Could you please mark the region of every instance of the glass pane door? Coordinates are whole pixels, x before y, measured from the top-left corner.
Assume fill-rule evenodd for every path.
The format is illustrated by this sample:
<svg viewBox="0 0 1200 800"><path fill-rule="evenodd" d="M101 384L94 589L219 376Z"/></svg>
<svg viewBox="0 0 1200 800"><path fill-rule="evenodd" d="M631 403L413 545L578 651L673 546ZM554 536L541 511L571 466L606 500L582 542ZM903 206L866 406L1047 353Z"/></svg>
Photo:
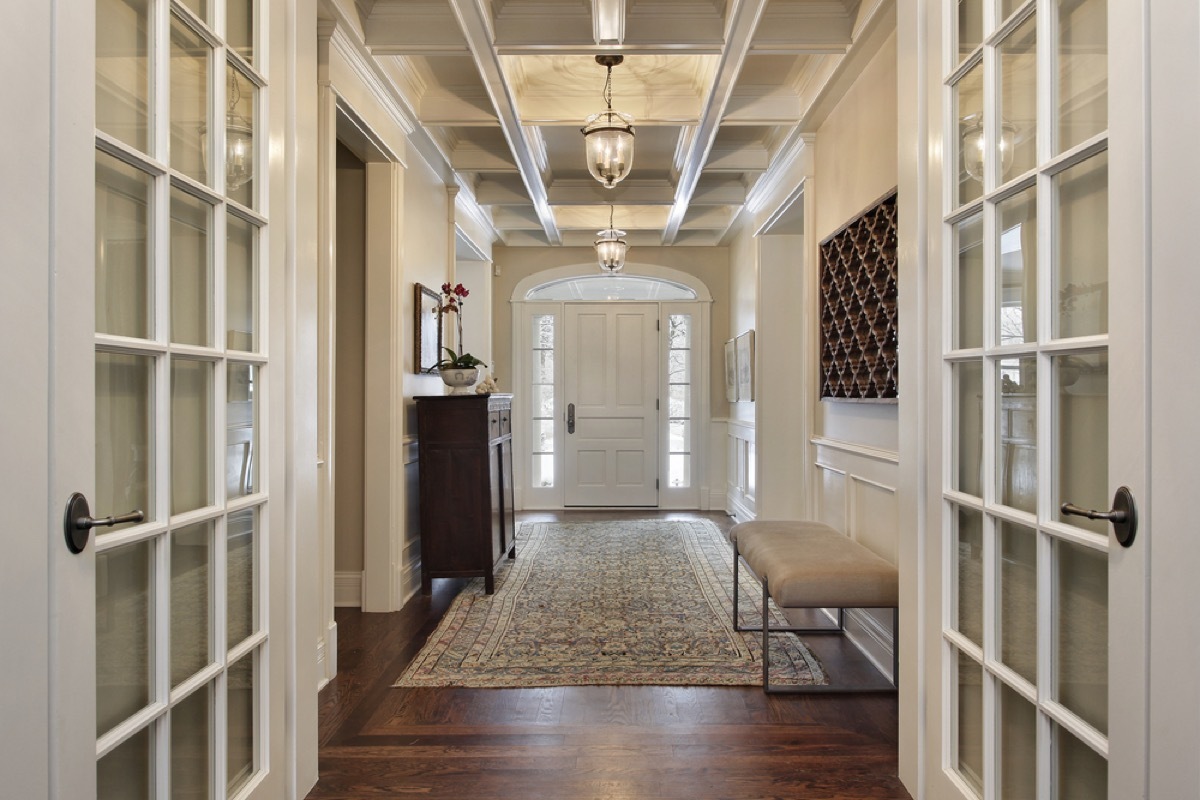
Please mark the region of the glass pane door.
<svg viewBox="0 0 1200 800"><path fill-rule="evenodd" d="M984 798L1105 798L1108 789L1108 527L1060 512L1061 503L1108 509L1108 234L1106 4L1103 0L1005 2L947 2L947 26L959 44L948 58L943 99L948 140L943 278L947 307L942 372L949 413L944 416L948 459L942 479L944 574L943 621L943 696L951 698L942 720L946 770L962 795Z"/></svg>
<svg viewBox="0 0 1200 800"><path fill-rule="evenodd" d="M263 393L271 374L260 324L266 219L255 211L263 182L253 180L254 151L261 148L256 112L266 79L251 64L255 4L222 0L97 0L96 239L96 466L95 509L145 511L145 521L104 530L96 537L96 764L99 798L226 798L245 794L267 767L257 724L264 707L260 676L268 645L262 568L268 503L263 488ZM236 19L232 46L217 24Z"/></svg>

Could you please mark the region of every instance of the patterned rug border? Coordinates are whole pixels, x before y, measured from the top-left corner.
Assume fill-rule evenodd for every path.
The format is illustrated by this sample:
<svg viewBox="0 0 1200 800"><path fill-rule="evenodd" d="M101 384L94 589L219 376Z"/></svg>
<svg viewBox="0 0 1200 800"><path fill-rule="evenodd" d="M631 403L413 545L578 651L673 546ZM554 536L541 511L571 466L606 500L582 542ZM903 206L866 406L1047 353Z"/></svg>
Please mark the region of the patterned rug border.
<svg viewBox="0 0 1200 800"><path fill-rule="evenodd" d="M734 632L732 624L732 547L712 520L663 520L654 518L597 522L524 522L517 529L518 558L504 563L496 575L496 593L486 596L481 578L471 580L456 596L437 627L393 687L419 687L524 688L592 685L761 686L761 634ZM628 663L625 653L585 653L582 658L559 651L554 662L541 666L504 664L503 640L517 616L523 590L534 577L538 553L547 546L552 534L610 525L677 529L692 534L681 536L686 556L713 619L705 621L732 652L716 664L712 656L672 657L670 663ZM823 684L827 682L819 661L797 637L771 636L772 684ZM742 619L749 624L761 619L761 586L743 570L740 577ZM788 624L782 612L771 603L772 624ZM470 626L469 647L455 640Z"/></svg>

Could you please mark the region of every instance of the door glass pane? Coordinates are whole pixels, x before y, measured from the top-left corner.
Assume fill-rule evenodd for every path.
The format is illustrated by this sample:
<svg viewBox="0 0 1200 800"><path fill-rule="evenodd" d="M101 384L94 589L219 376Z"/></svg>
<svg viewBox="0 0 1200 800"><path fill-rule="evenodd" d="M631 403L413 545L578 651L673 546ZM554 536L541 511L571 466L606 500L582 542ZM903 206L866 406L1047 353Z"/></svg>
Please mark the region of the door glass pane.
<svg viewBox="0 0 1200 800"><path fill-rule="evenodd" d="M532 487L552 487L554 484L554 472L553 455L544 455L538 454L533 456L533 471L531 483Z"/></svg>
<svg viewBox="0 0 1200 800"><path fill-rule="evenodd" d="M674 454L669 454L668 477L668 483L671 487L682 488L690 487L691 483L690 477L691 473L691 456L687 454Z"/></svg>
<svg viewBox="0 0 1200 800"><path fill-rule="evenodd" d="M955 435L957 440L956 467L952 474L952 488L982 498L983 471L983 370L982 361L959 362L952 365L954 402L952 409Z"/></svg>
<svg viewBox="0 0 1200 800"><path fill-rule="evenodd" d="M145 728L133 735L97 762L97 800L151 800L154 783L154 766L150 728Z"/></svg>
<svg viewBox="0 0 1200 800"><path fill-rule="evenodd" d="M966 782L982 796L983 760L983 685L982 667L965 654L955 650L957 657L957 714L957 756L956 761L957 771Z"/></svg>
<svg viewBox="0 0 1200 800"><path fill-rule="evenodd" d="M152 180L150 176L104 153L96 152L96 249L95 264L96 286L96 330L100 333L139 338L152 338L152 281L150 269L150 219L148 211L152 195Z"/></svg>
<svg viewBox="0 0 1200 800"><path fill-rule="evenodd" d="M210 776L212 772L211 734L215 688L211 684L207 684L189 695L171 710L171 800L207 800L212 797Z"/></svg>
<svg viewBox="0 0 1200 800"><path fill-rule="evenodd" d="M998 208L999 242L998 253L999 281L998 340L1001 345L1037 341L1037 240L1036 189L1032 187L1000 203Z"/></svg>
<svg viewBox="0 0 1200 800"><path fill-rule="evenodd" d="M227 499L233 499L255 492L258 486L258 473L255 383L258 371L253 365L230 363L227 368L226 443L226 463L225 470Z"/></svg>
<svg viewBox="0 0 1200 800"><path fill-rule="evenodd" d="M1052 304L1055 337L1063 338L1108 333L1108 250L1107 246L1108 194L1108 155L1104 152L1055 176L1057 204L1055 218L1055 244L1053 278L1057 301Z"/></svg>
<svg viewBox="0 0 1200 800"><path fill-rule="evenodd" d="M208 347L211 343L212 311L212 283L210 242L211 210L209 204L177 188L171 188L170 260L171 304L171 342Z"/></svg>
<svg viewBox="0 0 1200 800"><path fill-rule="evenodd" d="M983 583L982 576L983 554L982 513L972 509L957 507L957 512L953 519L956 526L956 570L954 576L956 591L956 629L976 644L983 646Z"/></svg>
<svg viewBox="0 0 1200 800"><path fill-rule="evenodd" d="M955 186L955 205L963 205L982 196L983 178L982 164L985 143L982 134L983 71L981 63L969 70L953 88L954 96L955 116L958 122L958 138L956 142L954 156L948 163L957 164L959 170Z"/></svg>
<svg viewBox="0 0 1200 800"><path fill-rule="evenodd" d="M255 657L250 653L229 668L227 689L228 703L228 737L227 792L232 797L254 774Z"/></svg>
<svg viewBox="0 0 1200 800"><path fill-rule="evenodd" d="M1057 422L1054 462L1057 468L1057 497L1061 503L1068 501L1086 508L1106 509L1111 501L1108 490L1108 353L1097 353L1057 356L1052 359L1057 390L1055 418ZM1066 516L1057 510L1058 520L1107 536L1110 524L1102 520L1090 520L1077 516Z"/></svg>
<svg viewBox="0 0 1200 800"><path fill-rule="evenodd" d="M984 274L982 241L983 237L982 215L976 214L954 225L954 251L957 261L957 267L954 274L955 290L954 299L957 304L952 346L956 349L977 348L983 346Z"/></svg>
<svg viewBox="0 0 1200 800"><path fill-rule="evenodd" d="M226 39L229 46L249 63L254 64L254 54L253 47L255 27L254 12L255 0L226 0Z"/></svg>
<svg viewBox="0 0 1200 800"><path fill-rule="evenodd" d="M226 67L227 88L226 143L224 161L227 197L248 207L254 207L255 145L257 124L256 111L257 88L246 76L231 66Z"/></svg>
<svg viewBox="0 0 1200 800"><path fill-rule="evenodd" d="M258 227L233 214L227 214L226 270L226 345L227 349L252 352L257 350L257 304L258 296L257 244Z"/></svg>
<svg viewBox="0 0 1200 800"><path fill-rule="evenodd" d="M553 315L540 315L533 317L532 321L533 327L533 348L539 350L552 349L554 345L554 325L555 319Z"/></svg>
<svg viewBox="0 0 1200 800"><path fill-rule="evenodd" d="M171 686L175 687L212 662L210 635L213 603L212 584L212 522L203 522L176 530L171 535L171 607L170 656Z"/></svg>
<svg viewBox="0 0 1200 800"><path fill-rule="evenodd" d="M958 53L960 62L980 45L983 39L983 0L957 0L957 23Z"/></svg>
<svg viewBox="0 0 1200 800"><path fill-rule="evenodd" d="M151 682L154 659L154 615L151 605L153 578L152 544L143 541L98 553L96 557L96 657L97 735L103 734L147 705L151 697Z"/></svg>
<svg viewBox="0 0 1200 800"><path fill-rule="evenodd" d="M1001 92L999 152L1000 182L1028 171L1037 164L1036 139L1037 127L1036 86L1036 15L1031 15L1006 38L998 48L1001 76Z"/></svg>
<svg viewBox="0 0 1200 800"><path fill-rule="evenodd" d="M668 424L668 429L669 451L675 453L686 452L690 452L691 448L691 440L690 421L684 420L670 420Z"/></svg>
<svg viewBox="0 0 1200 800"><path fill-rule="evenodd" d="M1105 0L1058 0L1058 40L1057 44L1059 67L1055 71L1058 123L1056 153L1065 151L1107 129L1108 80L1107 30L1107 5Z"/></svg>
<svg viewBox="0 0 1200 800"><path fill-rule="evenodd" d="M1052 796L1056 800L1092 800L1107 797L1107 782L1108 764L1105 759L1060 726L1052 724L1055 745L1054 784Z"/></svg>
<svg viewBox="0 0 1200 800"><path fill-rule="evenodd" d="M171 513L176 514L206 506L212 503L211 457L212 447L211 431L213 368L212 363L176 358L171 360Z"/></svg>
<svg viewBox="0 0 1200 800"><path fill-rule="evenodd" d="M686 350L671 350L668 354L668 379L669 383L684 384L690 383L690 351Z"/></svg>
<svg viewBox="0 0 1200 800"><path fill-rule="evenodd" d="M152 357L99 352L96 356L96 467L93 515L107 516L137 509L144 511L146 520L155 519L154 492L154 415L153 411L154 361ZM119 530L131 525L126 524L100 530Z"/></svg>
<svg viewBox="0 0 1200 800"><path fill-rule="evenodd" d="M256 566L257 516L255 509L245 509L229 515L227 523L226 549L227 571L227 647L234 648L257 630L257 613L255 583L257 572Z"/></svg>
<svg viewBox="0 0 1200 800"><path fill-rule="evenodd" d="M1002 359L998 364L999 410L999 432L997 474L997 491L1001 503L1036 514L1037 487L1037 382L1036 359L1032 357Z"/></svg>
<svg viewBox="0 0 1200 800"><path fill-rule="evenodd" d="M997 520L1000 567L998 597L1001 661L1036 686L1037 670L1037 560L1036 556L1037 534L1032 528Z"/></svg>
<svg viewBox="0 0 1200 800"><path fill-rule="evenodd" d="M534 383L552 385L554 376L553 367L554 362L552 350L542 350L534 353L532 369Z"/></svg>
<svg viewBox="0 0 1200 800"><path fill-rule="evenodd" d="M533 385L533 416L536 418L552 418L554 415L554 387L550 385Z"/></svg>
<svg viewBox="0 0 1200 800"><path fill-rule="evenodd" d="M554 453L554 420L542 420L540 419L533 422L533 452L538 453Z"/></svg>
<svg viewBox="0 0 1200 800"><path fill-rule="evenodd" d="M668 385L668 415L671 417L690 417L690 395L691 397L690 385Z"/></svg>
<svg viewBox="0 0 1200 800"><path fill-rule="evenodd" d="M150 153L149 128L148 123L151 98L149 58L151 43L149 20L150 0L96 0L96 41L95 46L96 82L95 101L96 127L141 152Z"/></svg>
<svg viewBox="0 0 1200 800"><path fill-rule="evenodd" d="M1102 733L1107 733L1108 647L1108 600L1107 555L1102 552L1061 540L1054 545L1055 575L1053 658L1056 699Z"/></svg>
<svg viewBox="0 0 1200 800"><path fill-rule="evenodd" d="M1000 799L1005 800L1031 800L1037 796L1036 787L1037 766L1036 759L1036 711L1034 706L1005 684L1000 683L999 719L1000 731Z"/></svg>
<svg viewBox="0 0 1200 800"><path fill-rule="evenodd" d="M202 38L173 15L171 22L170 50L171 54L170 67L171 98L170 103L170 166L201 182L210 182L204 167L208 160L206 150L210 139L207 135L211 122L209 118L209 76L211 49Z"/></svg>

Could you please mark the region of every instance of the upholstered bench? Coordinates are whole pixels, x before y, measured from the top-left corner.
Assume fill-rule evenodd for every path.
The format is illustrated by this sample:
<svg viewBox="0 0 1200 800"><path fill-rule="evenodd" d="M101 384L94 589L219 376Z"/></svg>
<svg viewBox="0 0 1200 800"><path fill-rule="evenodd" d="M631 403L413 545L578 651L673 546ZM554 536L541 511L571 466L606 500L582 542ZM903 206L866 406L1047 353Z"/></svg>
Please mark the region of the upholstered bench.
<svg viewBox="0 0 1200 800"><path fill-rule="evenodd" d="M737 523L728 533L734 549L733 618L735 629L741 631L761 631L763 636L763 688L767 693L838 691L895 691L898 676L898 571L894 565L825 524L811 521L764 521ZM878 688L831 685L790 686L771 686L769 671L769 635L773 633L841 634L845 632L844 613L846 608L892 608L895 637L893 647L893 685ZM837 625L820 627L769 626L768 596L783 610L837 608ZM744 627L739 620L739 563L744 563L762 584L762 627Z"/></svg>

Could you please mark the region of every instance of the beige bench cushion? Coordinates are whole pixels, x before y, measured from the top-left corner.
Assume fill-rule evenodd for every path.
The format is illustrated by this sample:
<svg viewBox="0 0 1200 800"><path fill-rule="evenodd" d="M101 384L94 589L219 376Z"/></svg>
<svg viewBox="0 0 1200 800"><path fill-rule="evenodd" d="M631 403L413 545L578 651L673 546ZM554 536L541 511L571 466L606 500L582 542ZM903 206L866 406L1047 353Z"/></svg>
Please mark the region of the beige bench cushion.
<svg viewBox="0 0 1200 800"><path fill-rule="evenodd" d="M898 603L898 572L895 566L827 525L806 521L755 521L736 525L728 534L755 575L767 577L771 596L778 605L787 608L834 607L849 608L897 607Z"/></svg>

